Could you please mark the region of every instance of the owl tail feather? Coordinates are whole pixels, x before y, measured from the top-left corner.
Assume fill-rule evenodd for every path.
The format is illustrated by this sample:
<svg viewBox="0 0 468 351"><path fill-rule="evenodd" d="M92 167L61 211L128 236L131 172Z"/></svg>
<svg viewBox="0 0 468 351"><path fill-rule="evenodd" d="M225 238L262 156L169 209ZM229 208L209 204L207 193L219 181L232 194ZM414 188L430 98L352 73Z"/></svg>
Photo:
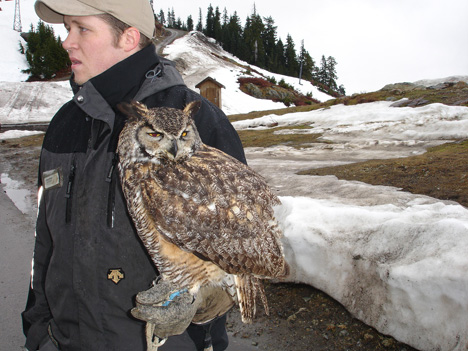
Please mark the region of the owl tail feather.
<svg viewBox="0 0 468 351"><path fill-rule="evenodd" d="M239 305L242 321L245 323L251 323L256 313L256 300L257 294L259 294L265 309L265 312L268 316L269 310L266 297L264 288L261 280L253 276L247 275L236 275L235 280Z"/></svg>

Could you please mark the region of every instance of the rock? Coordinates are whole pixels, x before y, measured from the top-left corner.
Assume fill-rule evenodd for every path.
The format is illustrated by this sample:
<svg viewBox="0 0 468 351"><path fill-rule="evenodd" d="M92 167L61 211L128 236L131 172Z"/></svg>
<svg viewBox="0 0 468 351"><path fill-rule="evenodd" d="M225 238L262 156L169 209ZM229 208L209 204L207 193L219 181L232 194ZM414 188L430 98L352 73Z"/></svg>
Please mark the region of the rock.
<svg viewBox="0 0 468 351"><path fill-rule="evenodd" d="M401 99L390 105L392 107L415 107L424 105L429 103L429 101L422 98L418 98L411 100L410 100L406 98L405 99Z"/></svg>
<svg viewBox="0 0 468 351"><path fill-rule="evenodd" d="M245 84L245 89L246 89L248 94L256 98L263 99L265 98L263 93L261 89L256 85L252 83L249 83Z"/></svg>
<svg viewBox="0 0 468 351"><path fill-rule="evenodd" d="M292 314L294 315L290 315L287 319L288 322L292 322L296 320L297 318L296 314Z"/></svg>
<svg viewBox="0 0 468 351"><path fill-rule="evenodd" d="M463 99L465 100L461 100L454 103L453 105L459 106L463 105L468 104L468 99Z"/></svg>
<svg viewBox="0 0 468 351"><path fill-rule="evenodd" d="M341 330L339 334L340 336L344 337L349 335L349 332L346 330Z"/></svg>
<svg viewBox="0 0 468 351"><path fill-rule="evenodd" d="M286 94L278 90L273 87L268 87L264 89L265 97L270 98L268 99L283 100Z"/></svg>
<svg viewBox="0 0 468 351"><path fill-rule="evenodd" d="M399 91L403 92L404 91L421 90L425 90L427 88L426 87L412 83L406 82L401 82L403 83L398 83L385 85L382 89L379 90L384 91Z"/></svg>
<svg viewBox="0 0 468 351"><path fill-rule="evenodd" d="M429 103L429 101L422 98L418 98L411 101L410 102L407 106L410 107L415 107L424 105Z"/></svg>
<svg viewBox="0 0 468 351"><path fill-rule="evenodd" d="M261 87L255 84L251 83L247 83L243 85L242 90L249 95L259 99L266 99L276 101L280 101L287 102L285 101L293 102L298 99L299 94L279 86Z"/></svg>
<svg viewBox="0 0 468 351"><path fill-rule="evenodd" d="M455 82L443 82L445 83L441 83L431 86L430 86L426 89L436 90L440 90L445 89L451 87L453 87L455 84Z"/></svg>
<svg viewBox="0 0 468 351"><path fill-rule="evenodd" d="M410 102L410 100L406 98L399 100L390 105L390 107L403 107L407 106Z"/></svg>

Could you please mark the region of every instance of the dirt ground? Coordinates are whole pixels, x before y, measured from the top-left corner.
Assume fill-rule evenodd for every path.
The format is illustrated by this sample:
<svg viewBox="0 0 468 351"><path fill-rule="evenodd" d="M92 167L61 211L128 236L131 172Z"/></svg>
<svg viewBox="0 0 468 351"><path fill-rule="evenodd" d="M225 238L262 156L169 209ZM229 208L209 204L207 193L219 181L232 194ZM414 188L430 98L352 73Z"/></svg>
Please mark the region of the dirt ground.
<svg viewBox="0 0 468 351"><path fill-rule="evenodd" d="M355 318L340 304L324 293L307 285L266 283L266 290L270 312L270 316L266 316L261 306L256 319L251 325L241 324L239 311L235 309L230 312L228 319L228 329L234 337L246 339L259 350L268 350L289 351L304 350L323 351L327 350L346 351L357 350L374 351L379 350L410 351L415 349L397 341L391 337L383 335Z"/></svg>

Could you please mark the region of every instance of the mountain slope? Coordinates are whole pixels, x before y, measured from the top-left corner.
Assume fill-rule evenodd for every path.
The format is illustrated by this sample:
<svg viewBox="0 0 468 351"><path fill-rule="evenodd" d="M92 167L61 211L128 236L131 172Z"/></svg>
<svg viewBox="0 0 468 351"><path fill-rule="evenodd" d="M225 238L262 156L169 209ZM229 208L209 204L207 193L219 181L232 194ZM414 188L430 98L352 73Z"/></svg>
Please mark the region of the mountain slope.
<svg viewBox="0 0 468 351"><path fill-rule="evenodd" d="M163 50L167 58L175 62L187 85L192 89L201 81L209 76L215 79L227 88L222 90L223 111L227 114L235 114L261 110L279 109L285 107L284 103L254 98L242 92L239 87L238 78L243 77L265 78L274 77L278 82L282 79L296 90L304 95L311 93L313 98L321 101L325 101L334 98L321 92L309 82L303 80L301 85L299 79L272 73L246 63L225 51L212 39L206 37L199 32L190 32L189 34L177 40Z"/></svg>

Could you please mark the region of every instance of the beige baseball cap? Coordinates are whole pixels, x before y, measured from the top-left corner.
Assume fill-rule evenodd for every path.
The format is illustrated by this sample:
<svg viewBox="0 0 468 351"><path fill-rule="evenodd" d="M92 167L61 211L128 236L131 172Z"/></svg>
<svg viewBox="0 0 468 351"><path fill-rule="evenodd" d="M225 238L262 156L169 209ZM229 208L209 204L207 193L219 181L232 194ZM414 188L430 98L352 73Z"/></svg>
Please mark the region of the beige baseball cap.
<svg viewBox="0 0 468 351"><path fill-rule="evenodd" d="M63 23L63 15L74 16L84 16L104 14L109 14L130 26L137 28L139 31L150 39L154 37L155 27L155 23L154 14L151 6L149 0L37 0L35 4L35 10L38 16L44 21L48 23Z"/></svg>

